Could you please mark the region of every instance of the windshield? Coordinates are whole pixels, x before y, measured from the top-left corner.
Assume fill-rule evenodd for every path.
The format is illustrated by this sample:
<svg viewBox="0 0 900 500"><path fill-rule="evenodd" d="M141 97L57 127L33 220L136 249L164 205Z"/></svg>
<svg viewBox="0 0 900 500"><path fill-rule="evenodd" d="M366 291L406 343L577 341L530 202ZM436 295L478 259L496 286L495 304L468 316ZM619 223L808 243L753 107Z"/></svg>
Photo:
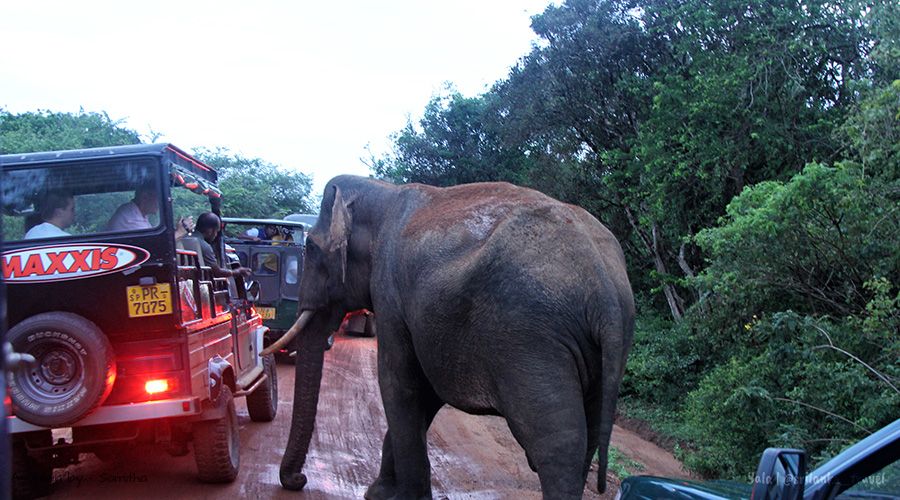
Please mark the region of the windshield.
<svg viewBox="0 0 900 500"><path fill-rule="evenodd" d="M900 459L895 461L878 471L863 478L853 486L848 489L835 498L842 499L856 499L860 498L877 499L895 499L900 498Z"/></svg>
<svg viewBox="0 0 900 500"><path fill-rule="evenodd" d="M121 232L153 228L159 226L160 188L156 161L128 159L101 163L89 163L22 168L4 171L3 212L4 235L10 240L44 240L100 233Z"/></svg>
<svg viewBox="0 0 900 500"><path fill-rule="evenodd" d="M287 225L281 225L265 222L240 224L233 222L229 222L225 225L224 234L226 241L235 242L261 242L266 243L293 242L298 241L296 236L299 232L302 236L302 228L291 227Z"/></svg>

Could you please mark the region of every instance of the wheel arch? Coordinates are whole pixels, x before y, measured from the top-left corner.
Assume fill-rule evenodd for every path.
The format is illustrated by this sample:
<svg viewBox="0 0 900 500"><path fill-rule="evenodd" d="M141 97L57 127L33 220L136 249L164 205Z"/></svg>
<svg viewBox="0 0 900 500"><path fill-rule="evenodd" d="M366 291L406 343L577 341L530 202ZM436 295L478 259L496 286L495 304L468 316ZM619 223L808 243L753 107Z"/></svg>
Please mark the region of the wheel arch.
<svg viewBox="0 0 900 500"><path fill-rule="evenodd" d="M236 379L233 366L226 360L218 355L211 358L208 363L209 381L209 400L217 402L222 385L228 386L233 394L236 390Z"/></svg>

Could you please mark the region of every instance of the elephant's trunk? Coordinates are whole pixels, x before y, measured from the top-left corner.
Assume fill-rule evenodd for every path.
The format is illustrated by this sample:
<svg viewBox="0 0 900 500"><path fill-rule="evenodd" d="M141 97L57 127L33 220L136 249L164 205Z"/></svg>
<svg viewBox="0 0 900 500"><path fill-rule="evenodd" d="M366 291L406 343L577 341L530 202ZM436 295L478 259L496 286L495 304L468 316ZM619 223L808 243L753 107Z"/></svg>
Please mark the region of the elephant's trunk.
<svg viewBox="0 0 900 500"><path fill-rule="evenodd" d="M308 481L302 471L308 452L314 426L323 369L324 356L328 335L324 333L327 329L320 317L306 332L297 339L297 349L295 387L290 434L280 468L280 480L284 488L297 491L303 488Z"/></svg>

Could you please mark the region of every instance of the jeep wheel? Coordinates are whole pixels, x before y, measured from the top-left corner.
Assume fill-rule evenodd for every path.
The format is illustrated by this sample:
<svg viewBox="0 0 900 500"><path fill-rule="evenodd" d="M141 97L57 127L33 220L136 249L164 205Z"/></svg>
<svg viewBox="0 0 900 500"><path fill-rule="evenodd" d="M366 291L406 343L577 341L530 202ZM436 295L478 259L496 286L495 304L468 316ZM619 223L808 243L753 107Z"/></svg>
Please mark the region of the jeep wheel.
<svg viewBox="0 0 900 500"><path fill-rule="evenodd" d="M48 427L69 425L79 420L103 403L111 391L116 375L115 357L108 339L94 323L80 316L65 312L52 312L37 315L24 320L9 331L8 338L17 352L30 354L37 360L34 364L23 366L16 370L9 379L10 393L17 417L32 424Z"/></svg>
<svg viewBox="0 0 900 500"><path fill-rule="evenodd" d="M224 415L216 419L198 422L194 425L193 434L193 444L199 479L204 482L213 483L225 483L235 481L240 465L240 443L239 428L232 393L228 385L223 385L219 395L217 408L224 408Z"/></svg>
<svg viewBox="0 0 900 500"><path fill-rule="evenodd" d="M255 391L248 395L246 401L250 419L255 422L271 422L276 416L278 405L278 389L277 374L274 357L271 354L263 358L264 373L268 379L260 385Z"/></svg>
<svg viewBox="0 0 900 500"><path fill-rule="evenodd" d="M27 454L26 435L12 436L12 476L11 480L12 498L17 499L31 499L49 495L52 481L52 466L48 463L39 461ZM27 436L34 439L33 444L43 447L51 445L52 438L50 431L40 431L35 433L31 433Z"/></svg>

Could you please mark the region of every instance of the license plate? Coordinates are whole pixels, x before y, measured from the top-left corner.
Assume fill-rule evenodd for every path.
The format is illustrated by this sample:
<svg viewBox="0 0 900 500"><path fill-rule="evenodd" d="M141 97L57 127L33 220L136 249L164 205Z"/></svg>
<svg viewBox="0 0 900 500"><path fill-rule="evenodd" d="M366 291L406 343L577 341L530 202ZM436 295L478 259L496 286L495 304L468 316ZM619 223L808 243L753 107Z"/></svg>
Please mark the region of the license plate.
<svg viewBox="0 0 900 500"><path fill-rule="evenodd" d="M256 310L262 319L275 319L276 308L272 307L255 307Z"/></svg>
<svg viewBox="0 0 900 500"><path fill-rule="evenodd" d="M169 284L158 284L154 285L146 285L130 286L126 288L129 317L140 317L169 314L172 312L171 297L170 292L171 288Z"/></svg>

